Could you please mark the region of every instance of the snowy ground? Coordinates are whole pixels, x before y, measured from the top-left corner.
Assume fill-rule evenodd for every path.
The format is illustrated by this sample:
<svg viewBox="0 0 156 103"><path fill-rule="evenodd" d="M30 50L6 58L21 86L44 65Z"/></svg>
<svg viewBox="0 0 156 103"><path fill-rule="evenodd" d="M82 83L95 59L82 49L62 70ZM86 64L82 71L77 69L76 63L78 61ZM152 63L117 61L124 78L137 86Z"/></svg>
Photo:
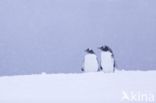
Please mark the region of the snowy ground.
<svg viewBox="0 0 156 103"><path fill-rule="evenodd" d="M90 73L68 74L50 74L34 75L20 76L0 77L0 103L156 103L156 71L117 71L116 73L105 74L102 72L94 73Z"/></svg>

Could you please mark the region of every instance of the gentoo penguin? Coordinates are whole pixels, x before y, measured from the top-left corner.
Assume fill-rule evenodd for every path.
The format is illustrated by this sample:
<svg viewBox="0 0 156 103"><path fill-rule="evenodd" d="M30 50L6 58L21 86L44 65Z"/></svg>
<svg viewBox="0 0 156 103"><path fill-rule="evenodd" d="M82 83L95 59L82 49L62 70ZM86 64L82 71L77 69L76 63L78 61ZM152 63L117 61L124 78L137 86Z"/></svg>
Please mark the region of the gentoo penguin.
<svg viewBox="0 0 156 103"><path fill-rule="evenodd" d="M88 48L88 49L85 50L86 54L87 53L84 58L84 60L83 67L81 69L82 71L87 72L97 72L99 67L99 66L98 62L97 57L94 52L93 50Z"/></svg>
<svg viewBox="0 0 156 103"><path fill-rule="evenodd" d="M100 67L102 71L104 71L106 73L110 73L115 71L115 65L116 67L115 62L114 55L111 49L112 48L110 48L107 46L102 46L99 48L101 51L101 61L100 66L102 67Z"/></svg>

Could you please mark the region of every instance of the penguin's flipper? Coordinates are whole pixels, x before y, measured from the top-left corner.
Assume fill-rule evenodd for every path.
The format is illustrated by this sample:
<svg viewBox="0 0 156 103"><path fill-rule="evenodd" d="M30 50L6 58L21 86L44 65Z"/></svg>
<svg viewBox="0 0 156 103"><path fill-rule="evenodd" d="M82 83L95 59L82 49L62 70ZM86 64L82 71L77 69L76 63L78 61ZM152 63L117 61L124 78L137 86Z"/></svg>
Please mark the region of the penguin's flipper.
<svg viewBox="0 0 156 103"><path fill-rule="evenodd" d="M113 64L114 68L115 68L119 67L118 66L116 62L116 60L114 60L114 66Z"/></svg>
<svg viewBox="0 0 156 103"><path fill-rule="evenodd" d="M101 72L103 69L101 65L100 68Z"/></svg>
<svg viewBox="0 0 156 103"><path fill-rule="evenodd" d="M98 71L102 71L103 69L101 65L98 69Z"/></svg>
<svg viewBox="0 0 156 103"><path fill-rule="evenodd" d="M81 68L81 71L84 72L84 68Z"/></svg>

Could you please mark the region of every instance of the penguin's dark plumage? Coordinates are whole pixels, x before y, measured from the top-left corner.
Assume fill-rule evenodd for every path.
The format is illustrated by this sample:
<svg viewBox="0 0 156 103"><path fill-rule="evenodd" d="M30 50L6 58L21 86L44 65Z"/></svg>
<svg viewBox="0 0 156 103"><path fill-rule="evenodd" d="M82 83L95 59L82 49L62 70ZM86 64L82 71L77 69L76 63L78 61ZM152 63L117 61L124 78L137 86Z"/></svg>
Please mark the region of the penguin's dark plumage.
<svg viewBox="0 0 156 103"><path fill-rule="evenodd" d="M91 49L88 48L85 50L87 53L94 54L96 53Z"/></svg>
<svg viewBox="0 0 156 103"><path fill-rule="evenodd" d="M108 51L112 53L113 55L112 49L108 46L101 46L99 49L106 52Z"/></svg>

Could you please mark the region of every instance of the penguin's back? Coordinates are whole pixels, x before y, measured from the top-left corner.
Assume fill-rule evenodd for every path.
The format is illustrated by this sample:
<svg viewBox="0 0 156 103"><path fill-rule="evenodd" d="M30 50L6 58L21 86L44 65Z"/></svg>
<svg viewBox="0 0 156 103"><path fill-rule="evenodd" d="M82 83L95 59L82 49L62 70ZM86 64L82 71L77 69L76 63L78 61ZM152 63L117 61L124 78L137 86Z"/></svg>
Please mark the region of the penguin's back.
<svg viewBox="0 0 156 103"><path fill-rule="evenodd" d="M97 56L94 54L87 54L86 56L85 54L84 68L85 71L88 72L96 72L98 70L99 64L98 66Z"/></svg>

